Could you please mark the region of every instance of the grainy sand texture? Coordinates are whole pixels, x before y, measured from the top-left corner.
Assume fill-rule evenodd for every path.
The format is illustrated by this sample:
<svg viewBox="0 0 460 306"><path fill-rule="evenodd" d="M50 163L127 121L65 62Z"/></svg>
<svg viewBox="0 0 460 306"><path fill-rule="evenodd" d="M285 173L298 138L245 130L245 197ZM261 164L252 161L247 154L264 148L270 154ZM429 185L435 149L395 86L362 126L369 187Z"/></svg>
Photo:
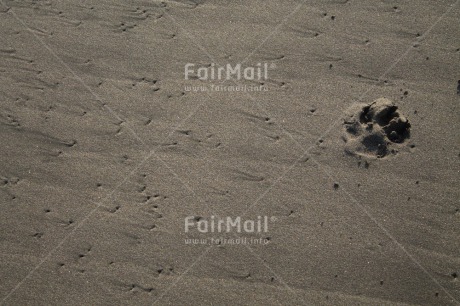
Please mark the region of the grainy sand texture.
<svg viewBox="0 0 460 306"><path fill-rule="evenodd" d="M460 0L40 0L0 0L0 305L460 305L460 125Z"/></svg>

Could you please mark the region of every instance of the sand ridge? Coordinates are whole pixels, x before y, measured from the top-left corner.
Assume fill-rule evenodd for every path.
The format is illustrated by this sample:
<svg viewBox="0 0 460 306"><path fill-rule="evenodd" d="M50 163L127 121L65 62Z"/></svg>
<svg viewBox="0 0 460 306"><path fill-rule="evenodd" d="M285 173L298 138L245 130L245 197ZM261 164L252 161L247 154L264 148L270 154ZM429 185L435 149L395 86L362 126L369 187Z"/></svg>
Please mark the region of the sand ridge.
<svg viewBox="0 0 460 306"><path fill-rule="evenodd" d="M219 1L215 0L185 1L13 1L0 1L0 131L1 135L0 202L1 305L117 304L210 305L456 305L460 299L458 280L459 266L458 117L459 26L460 1ZM272 216L269 233L245 233L246 237L269 239L268 245L185 245L186 238L212 238L205 233L184 233L185 217L207 218L213 215L252 218ZM217 80L184 79L185 64L200 66L268 63L268 80ZM185 87L220 85L267 86L267 92L187 91ZM231 232L221 237L235 238Z"/></svg>

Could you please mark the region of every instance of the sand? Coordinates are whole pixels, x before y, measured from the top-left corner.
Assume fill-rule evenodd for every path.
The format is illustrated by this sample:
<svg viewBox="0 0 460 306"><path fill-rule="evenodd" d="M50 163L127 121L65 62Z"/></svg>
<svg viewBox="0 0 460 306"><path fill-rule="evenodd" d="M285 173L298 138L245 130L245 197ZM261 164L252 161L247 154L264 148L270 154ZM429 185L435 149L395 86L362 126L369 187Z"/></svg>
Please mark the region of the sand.
<svg viewBox="0 0 460 306"><path fill-rule="evenodd" d="M2 305L458 305L460 300L459 102L460 40L460 0L308 0L235 0L31 1L0 0L0 300ZM266 69L267 78L205 79L198 68L215 69L229 65ZM249 231L211 232L211 219L240 217ZM268 229L250 232L251 224L266 220ZM194 64L188 79L184 78L186 64ZM186 232L187 217L192 224Z"/></svg>

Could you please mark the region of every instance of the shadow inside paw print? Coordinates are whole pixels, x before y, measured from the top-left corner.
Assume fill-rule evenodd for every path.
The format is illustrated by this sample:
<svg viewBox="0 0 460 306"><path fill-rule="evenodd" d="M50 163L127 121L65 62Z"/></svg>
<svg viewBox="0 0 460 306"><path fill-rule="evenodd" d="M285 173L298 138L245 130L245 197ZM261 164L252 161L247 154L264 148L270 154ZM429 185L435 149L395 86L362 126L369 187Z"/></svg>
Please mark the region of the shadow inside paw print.
<svg viewBox="0 0 460 306"><path fill-rule="evenodd" d="M398 150L393 147L406 141L410 136L410 122L398 111L398 107L391 101L384 98L380 98L368 105L362 106L359 110L349 115L344 124L347 132L346 143L347 141L346 152L355 155L362 155L372 157L382 158L391 153L396 154Z"/></svg>

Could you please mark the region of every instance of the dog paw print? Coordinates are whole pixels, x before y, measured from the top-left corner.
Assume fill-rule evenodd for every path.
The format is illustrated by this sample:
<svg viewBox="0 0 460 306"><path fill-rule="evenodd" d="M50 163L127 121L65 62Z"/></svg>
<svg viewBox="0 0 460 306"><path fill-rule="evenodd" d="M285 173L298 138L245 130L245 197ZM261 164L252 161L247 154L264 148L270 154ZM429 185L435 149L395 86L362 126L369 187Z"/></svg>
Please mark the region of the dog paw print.
<svg viewBox="0 0 460 306"><path fill-rule="evenodd" d="M397 106L391 101L385 98L381 98L376 100L369 105L362 106L358 111L351 114L346 118L344 124L347 135L345 138L346 143L346 147L345 151L350 154L364 156L382 158L390 154L396 154L398 151L398 146L406 141L410 136L410 130L411 126L407 118L400 113Z"/></svg>

